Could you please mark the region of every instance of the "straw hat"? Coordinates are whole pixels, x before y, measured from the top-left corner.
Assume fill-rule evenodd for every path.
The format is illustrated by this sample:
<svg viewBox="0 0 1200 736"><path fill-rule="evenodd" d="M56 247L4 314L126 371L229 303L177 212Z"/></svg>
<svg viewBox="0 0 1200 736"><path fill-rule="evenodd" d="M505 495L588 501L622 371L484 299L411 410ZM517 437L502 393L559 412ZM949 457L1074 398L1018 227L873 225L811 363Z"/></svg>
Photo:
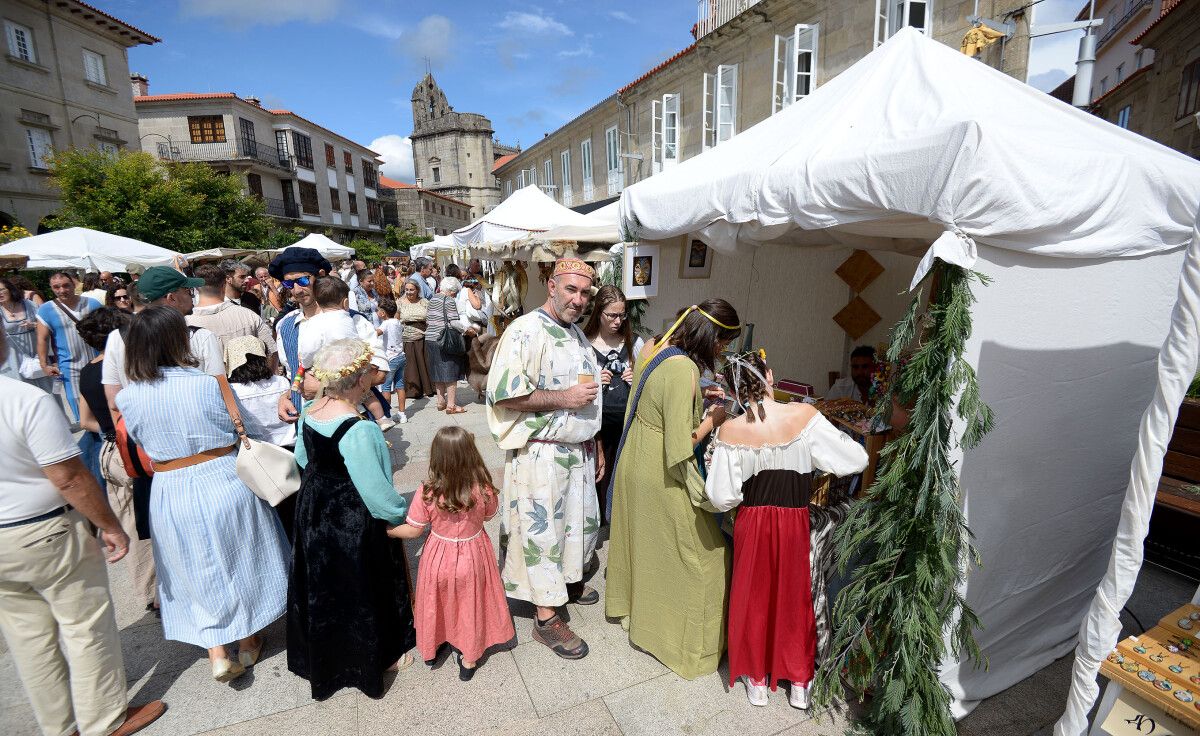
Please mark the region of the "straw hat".
<svg viewBox="0 0 1200 736"><path fill-rule="evenodd" d="M230 340L225 348L224 357L227 368L227 375L231 376L234 371L246 363L248 355L255 355L266 358L266 350L262 340L254 336L239 336Z"/></svg>

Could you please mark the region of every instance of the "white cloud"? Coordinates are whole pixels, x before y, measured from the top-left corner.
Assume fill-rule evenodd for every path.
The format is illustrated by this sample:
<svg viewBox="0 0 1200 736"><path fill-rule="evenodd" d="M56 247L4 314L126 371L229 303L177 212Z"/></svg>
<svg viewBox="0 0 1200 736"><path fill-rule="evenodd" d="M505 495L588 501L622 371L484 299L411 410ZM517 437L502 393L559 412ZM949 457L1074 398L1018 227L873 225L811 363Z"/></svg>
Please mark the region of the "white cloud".
<svg viewBox="0 0 1200 736"><path fill-rule="evenodd" d="M1045 92L1050 92L1069 77L1068 73L1061 69L1053 69L1029 76L1028 85Z"/></svg>
<svg viewBox="0 0 1200 736"><path fill-rule="evenodd" d="M306 0L300 3L293 0L257 0L251 3L244 0L180 0L180 8L183 15L190 17L207 17L223 21L234 27L246 28L258 25L278 25L290 22L323 22L333 18L341 5L341 0Z"/></svg>
<svg viewBox="0 0 1200 736"><path fill-rule="evenodd" d="M565 25L540 11L534 12L519 12L509 11L498 24L499 28L508 31L530 35L543 36L570 36L574 35L572 30Z"/></svg>
<svg viewBox="0 0 1200 736"><path fill-rule="evenodd" d="M626 12L622 11L612 11L608 14L613 19L631 24L636 24L636 20Z"/></svg>
<svg viewBox="0 0 1200 736"><path fill-rule="evenodd" d="M569 58L592 57L594 54L590 43L586 42L581 45L573 49L562 50L556 53L561 58Z"/></svg>
<svg viewBox="0 0 1200 736"><path fill-rule="evenodd" d="M347 19L347 24L356 29L370 35L393 40L398 40L402 38L406 29L404 25L390 20L383 16L375 14L364 14L360 15L354 15Z"/></svg>
<svg viewBox="0 0 1200 736"><path fill-rule="evenodd" d="M453 54L454 26L448 18L440 15L430 15L420 20L413 29L402 34L398 40L398 48L406 57L420 65L423 71L426 58L432 66L439 66L450 60Z"/></svg>
<svg viewBox="0 0 1200 736"><path fill-rule="evenodd" d="M412 145L409 137L396 134L389 134L377 138L371 141L368 147L380 154L384 162L379 170L387 177L401 181L411 183L415 182L415 176Z"/></svg>

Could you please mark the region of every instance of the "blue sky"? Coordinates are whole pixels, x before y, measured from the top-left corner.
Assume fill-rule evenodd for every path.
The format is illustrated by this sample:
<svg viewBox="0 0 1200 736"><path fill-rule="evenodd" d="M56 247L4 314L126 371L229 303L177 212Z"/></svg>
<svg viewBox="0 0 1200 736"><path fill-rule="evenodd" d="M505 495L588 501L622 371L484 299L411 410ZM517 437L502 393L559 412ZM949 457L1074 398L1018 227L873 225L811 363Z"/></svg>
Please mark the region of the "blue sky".
<svg viewBox="0 0 1200 736"><path fill-rule="evenodd" d="M502 141L529 145L691 42L690 29L697 13L695 0L614 1L554 1L531 4L507 1L297 0L92 0L98 7L164 40L161 44L130 50L130 69L149 76L151 94L220 91L260 97L268 108L286 108L383 153L387 175L411 179L411 155L405 138L411 130L410 95L429 63L455 110L487 114ZM1077 34L1064 34L1050 42L1036 42L1034 74L1071 66ZM1081 0L1045 0L1038 7L1042 23L1074 15Z"/></svg>

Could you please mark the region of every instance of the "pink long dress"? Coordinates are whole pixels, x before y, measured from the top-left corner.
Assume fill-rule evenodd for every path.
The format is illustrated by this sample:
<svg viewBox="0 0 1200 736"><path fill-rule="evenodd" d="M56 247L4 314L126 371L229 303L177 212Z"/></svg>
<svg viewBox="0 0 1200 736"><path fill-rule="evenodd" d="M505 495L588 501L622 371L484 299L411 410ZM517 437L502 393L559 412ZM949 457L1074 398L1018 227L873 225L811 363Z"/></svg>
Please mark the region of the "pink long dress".
<svg viewBox="0 0 1200 736"><path fill-rule="evenodd" d="M496 553L482 523L496 515L498 500L494 493L483 494L478 488L473 490L477 503L467 512L451 513L423 501L423 486L414 495L406 523L422 528L429 526L430 530L419 564L414 607L418 649L423 660L433 659L442 643L448 643L460 652L466 662L478 661L487 647L512 641L515 632L496 562Z"/></svg>

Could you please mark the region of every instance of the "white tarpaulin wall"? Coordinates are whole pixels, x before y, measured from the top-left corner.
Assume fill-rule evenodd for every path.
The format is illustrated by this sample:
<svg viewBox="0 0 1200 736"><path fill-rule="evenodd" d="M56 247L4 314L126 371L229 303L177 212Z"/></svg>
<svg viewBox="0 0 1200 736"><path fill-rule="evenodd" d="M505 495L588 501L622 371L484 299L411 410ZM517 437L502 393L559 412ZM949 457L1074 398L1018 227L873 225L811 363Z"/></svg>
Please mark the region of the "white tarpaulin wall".
<svg viewBox="0 0 1200 736"><path fill-rule="evenodd" d="M912 281L917 282L936 258L994 274L995 284L978 288L970 356L979 374L983 397L997 413L998 430L960 463L967 514L985 563L967 582L966 595L985 626L977 637L991 660L987 672L947 662L942 675L961 715L977 701L1007 688L1079 643L1072 692L1059 734L1083 733L1099 661L1116 642L1118 613L1132 590L1167 439L1185 389L1196 367L1200 272L1194 229L1200 192L1200 163L1075 109L907 28L873 52L804 99L706 153L625 189L621 199L621 223L643 242L693 235L728 253L741 244L844 245L925 255ZM1130 422L1154 398L1138 429Z"/></svg>
<svg viewBox="0 0 1200 736"><path fill-rule="evenodd" d="M339 244L321 233L310 233L300 240L286 247L302 247L315 249L324 257L330 261L347 259L353 257L355 249Z"/></svg>
<svg viewBox="0 0 1200 736"><path fill-rule="evenodd" d="M560 226L575 224L589 224L586 216L558 204L535 185L530 185L518 190L485 215L466 226L454 231L451 236L457 247L477 248L503 244Z"/></svg>
<svg viewBox="0 0 1200 736"><path fill-rule="evenodd" d="M614 244L622 241L619 225L620 215L619 200L603 207L583 215L584 220L554 227L534 237L550 241L557 240L570 240L584 242Z"/></svg>
<svg viewBox="0 0 1200 736"><path fill-rule="evenodd" d="M159 265L172 265L179 253L131 238L80 227L73 227L22 239L0 246L0 255L18 254L28 256L27 268L40 270L55 269L77 269L96 272L104 271L125 272L130 265L152 266Z"/></svg>

